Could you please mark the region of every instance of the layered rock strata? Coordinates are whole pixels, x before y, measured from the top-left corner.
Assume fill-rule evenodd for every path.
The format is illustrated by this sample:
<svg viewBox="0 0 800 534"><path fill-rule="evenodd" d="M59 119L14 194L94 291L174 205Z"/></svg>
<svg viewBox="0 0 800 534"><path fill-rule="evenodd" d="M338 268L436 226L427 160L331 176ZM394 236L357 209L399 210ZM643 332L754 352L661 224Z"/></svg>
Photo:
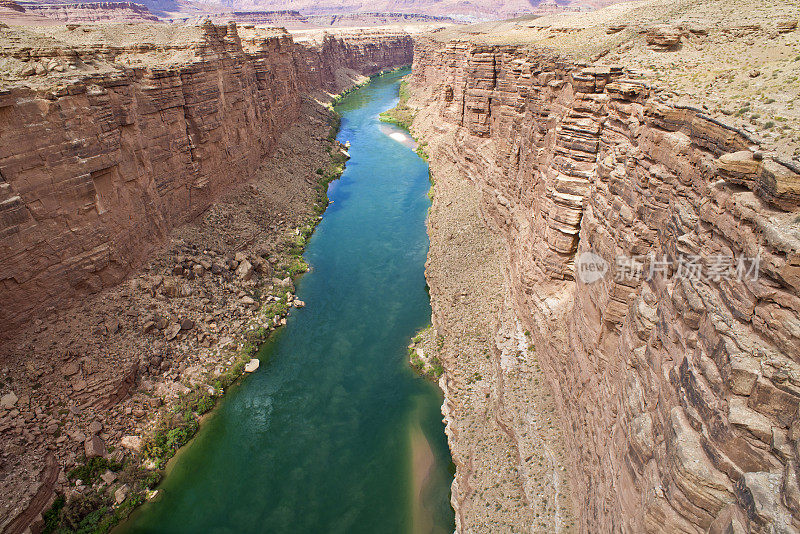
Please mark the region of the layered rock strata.
<svg viewBox="0 0 800 534"><path fill-rule="evenodd" d="M5 336L20 324L41 313L116 284L138 267L170 230L202 213L221 192L247 179L274 147L276 137L300 116L301 94L318 89L336 91L351 82L356 73L370 74L411 62L412 44L408 35L356 33L342 38L327 36L321 44L297 45L286 32L250 33L243 41L234 25L220 27L208 24L197 30L197 40L181 43L19 48L5 52L21 65L19 75L33 80L50 73L59 84L30 89L21 84L0 91L0 111L3 123L16 126L0 130L0 318ZM170 54L170 60L148 66L135 59L157 53ZM112 72L87 68L100 63L113 65Z"/></svg>
<svg viewBox="0 0 800 534"><path fill-rule="evenodd" d="M798 469L800 374L800 236L797 231L800 171L795 163L763 151L752 137L692 107L666 104L645 79L632 79L624 67L584 64L538 48L419 39L416 45L411 87L420 111L412 129L428 143L433 178L454 175L479 193L481 220L499 242L511 316L494 309L496 332L530 331L530 343L554 393L567 453L565 463L579 529L591 532L734 532L742 530L784 532L800 528ZM476 502L492 482L473 476L483 437L471 414L485 412L484 420L503 420L505 413L525 413L523 402L499 408L497 397L488 393L465 405L451 395L446 402L460 404L466 413L449 415L449 437L457 467L453 499L462 532L493 531L486 521L471 527L464 501ZM437 213L464 209L457 196L442 199L435 192L429 264L434 329L457 348L443 358L445 392L474 357L463 345L447 316L468 294L454 294L448 281L459 274L435 259L438 246L459 236L459 224L435 228L447 219ZM510 453L491 462L512 462L524 473L530 441L512 436ZM591 251L602 277L576 276ZM487 387L496 389L503 382L495 377ZM751 258L760 258L756 277Z"/></svg>
<svg viewBox="0 0 800 534"><path fill-rule="evenodd" d="M283 273L299 269L289 251L322 207L318 171L330 172L342 147L330 137L333 115L323 106L337 92L374 73L411 62L411 40L403 33L355 33L297 45L283 30L204 26L81 26L43 30L9 30L1 36L4 83L0 113L10 127L0 132L0 216L3 237L0 256L5 274L0 285L0 379L0 530L10 533L42 528L42 515L58 493L75 503L105 490L126 492L124 479L77 482L66 475L86 457L141 460L136 452L188 393L199 389L220 396L215 379L233 372L240 352L286 322L287 309L304 305L292 298L293 284Z"/></svg>
<svg viewBox="0 0 800 534"><path fill-rule="evenodd" d="M113 22L117 23L130 22L152 22L160 20L155 15L151 13L145 5L132 2L87 2L83 3L56 3L52 4L42 3L25 4L25 10L30 14L39 15L59 21L75 23L100 22Z"/></svg>

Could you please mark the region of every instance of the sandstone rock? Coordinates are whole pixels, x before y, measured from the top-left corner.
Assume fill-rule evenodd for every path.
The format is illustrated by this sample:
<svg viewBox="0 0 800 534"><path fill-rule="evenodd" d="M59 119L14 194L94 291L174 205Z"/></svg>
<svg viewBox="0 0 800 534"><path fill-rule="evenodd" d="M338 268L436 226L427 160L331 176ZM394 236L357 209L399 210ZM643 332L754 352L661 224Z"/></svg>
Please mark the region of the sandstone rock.
<svg viewBox="0 0 800 534"><path fill-rule="evenodd" d="M737 184L748 185L752 190L755 179L760 173L761 169L761 163L754 158L752 152L747 150L725 154L719 157L716 161L717 171L723 178Z"/></svg>
<svg viewBox="0 0 800 534"><path fill-rule="evenodd" d="M258 369L260 365L260 361L258 359L252 358L245 366L244 371L248 373L252 373Z"/></svg>
<svg viewBox="0 0 800 534"><path fill-rule="evenodd" d="M800 175L787 167L772 160L765 160L762 165L761 171L757 179L755 189L760 196L778 208L788 211L793 211L800 203Z"/></svg>
<svg viewBox="0 0 800 534"><path fill-rule="evenodd" d="M138 436L129 435L122 438L120 443L124 447L136 451L140 451L143 443L142 438Z"/></svg>
<svg viewBox="0 0 800 534"><path fill-rule="evenodd" d="M298 299L297 299L293 301L293 303L294 307L298 308L302 308L305 307L305 302Z"/></svg>
<svg viewBox="0 0 800 534"><path fill-rule="evenodd" d="M75 361L71 361L64 366L63 371L64 376L69 377L74 375L78 373L80 369L79 363Z"/></svg>
<svg viewBox="0 0 800 534"><path fill-rule="evenodd" d="M248 296L243 296L240 300L241 303L247 306L251 306L252 305L256 302L253 298Z"/></svg>
<svg viewBox="0 0 800 534"><path fill-rule="evenodd" d="M236 275L241 279L246 281L251 279L253 275L253 267L251 263L244 258L239 264L236 270Z"/></svg>
<svg viewBox="0 0 800 534"><path fill-rule="evenodd" d="M156 315L153 320L157 329L162 330L166 329L169 325L169 322L167 318L160 315Z"/></svg>
<svg viewBox="0 0 800 534"><path fill-rule="evenodd" d="M97 434L87 438L84 443L84 446L86 458L99 457L105 456L106 452L105 444L101 438Z"/></svg>
<svg viewBox="0 0 800 534"><path fill-rule="evenodd" d="M787 461L795 456L800 381L791 363L797 362L798 320L797 294L800 260L796 235L796 163L784 161L764 150L747 131L713 118L706 108L673 103L677 98L638 80L572 63L565 71L537 53L468 41L418 41L410 90L421 106L414 127L429 142L432 174L443 191L430 213L431 247L426 268L436 328L447 341L441 359L446 370L486 375L482 359L464 355L476 346L462 337L463 329L487 321L486 337L506 318L486 304L486 316L472 316L480 301L466 305L459 293L466 281L479 285L491 278L485 273L471 277L484 261L468 259L489 249L483 240L504 243L498 262L505 278L497 300L512 299L513 315L531 331L538 359L560 397L570 458L566 463L576 489L580 529L592 532L691 532L782 531L739 514L746 500L735 488L743 473L787 472ZM478 392L466 403L461 389L444 382L450 443L456 467L455 501L467 524L486 503L480 491L492 491L491 468L506 461L498 449L475 454L491 435L473 413L503 421L517 452L522 454L529 430L515 426L514 419L529 407L511 375L503 375L503 407ZM573 284L576 253L591 250L605 258L657 255L762 255L760 279L678 282L672 275L650 282L604 280L594 284ZM688 17L680 20L681 28L650 32L650 47L677 49L688 31L692 54L702 45L719 51L718 35L760 34L764 29L738 27L727 33L702 20L703 30L694 32ZM800 527L800 490L790 476L782 486L769 489L778 501L797 503L793 527ZM488 229L484 236L458 216L469 208ZM502 356L489 355L491 364L502 368ZM762 64L753 64L738 74L745 76ZM668 59L645 53L648 62ZM510 463L526 473L525 461ZM619 53L639 53L625 44ZM739 103L726 102L735 115Z"/></svg>
<svg viewBox="0 0 800 534"><path fill-rule="evenodd" d="M171 341L175 339L181 330L181 325L178 323L174 323L165 330L164 334L167 341Z"/></svg>
<svg viewBox="0 0 800 534"><path fill-rule="evenodd" d="M798 27L798 19L785 19L777 22L777 31L780 33L786 33L790 32L794 30Z"/></svg>
<svg viewBox="0 0 800 534"><path fill-rule="evenodd" d="M760 367L758 361L751 357L745 354L732 354L729 358L729 364L724 368L728 381L728 386L733 393L746 396L750 394L760 373Z"/></svg>
<svg viewBox="0 0 800 534"><path fill-rule="evenodd" d="M164 296L169 297L176 297L178 294L178 289L177 285L173 279L165 279L162 284L161 288L161 292Z"/></svg>
<svg viewBox="0 0 800 534"><path fill-rule="evenodd" d="M0 399L0 407L9 410L13 408L17 404L18 398L14 392L10 392L3 395Z"/></svg>
<svg viewBox="0 0 800 534"><path fill-rule="evenodd" d="M99 421L94 420L89 426L89 430L90 434L95 435L93 434L98 434L102 431L103 427L102 423Z"/></svg>
<svg viewBox="0 0 800 534"><path fill-rule="evenodd" d="M666 26L656 26L647 29L645 35L647 44L657 50L670 50L675 48L680 44L681 36L681 31L677 28Z"/></svg>
<svg viewBox="0 0 800 534"><path fill-rule="evenodd" d="M791 516L780 500L780 492L782 484L782 475L765 472L749 472L743 474L736 487L738 497L751 521L757 521L763 528L767 527L771 532L790 532Z"/></svg>
<svg viewBox="0 0 800 534"><path fill-rule="evenodd" d="M123 485L116 490L114 494L115 503L118 505L125 501L128 495L129 489L127 485Z"/></svg>
<svg viewBox="0 0 800 534"><path fill-rule="evenodd" d="M772 438L772 423L768 418L748 408L746 399L738 397L734 397L729 400L729 412L728 416L730 423L736 425L744 427L754 435L769 445Z"/></svg>
<svg viewBox="0 0 800 534"><path fill-rule="evenodd" d="M117 475L113 472L109 470L107 470L102 474L101 473L100 477L103 481L105 484L109 485L113 483L117 478Z"/></svg>

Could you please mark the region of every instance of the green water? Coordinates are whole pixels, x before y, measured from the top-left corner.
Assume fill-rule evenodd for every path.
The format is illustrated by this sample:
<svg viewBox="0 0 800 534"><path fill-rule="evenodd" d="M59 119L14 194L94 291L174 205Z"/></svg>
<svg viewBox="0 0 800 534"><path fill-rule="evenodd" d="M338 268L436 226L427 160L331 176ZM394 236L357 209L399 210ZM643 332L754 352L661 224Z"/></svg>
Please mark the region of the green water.
<svg viewBox="0 0 800 534"><path fill-rule="evenodd" d="M167 533L360 533L453 532L455 519L449 504L450 462L440 411L441 399L435 386L415 376L406 365L406 346L414 331L430 322L430 304L425 290L424 265L428 244L424 221L429 203L426 194L429 187L427 166L413 151L380 132L378 113L395 105L400 77L407 71L380 77L346 97L336 109L343 115L339 139L351 141L351 158L341 179L331 184L328 195L333 201L304 253L313 270L298 282L298 296L308 307L293 311L285 330L260 350L261 368L231 389L189 446L183 450L160 488L160 497L142 507L120 531L128 533L162 532ZM420 429L431 447L434 463L418 509L412 466L412 441L419 442Z"/></svg>

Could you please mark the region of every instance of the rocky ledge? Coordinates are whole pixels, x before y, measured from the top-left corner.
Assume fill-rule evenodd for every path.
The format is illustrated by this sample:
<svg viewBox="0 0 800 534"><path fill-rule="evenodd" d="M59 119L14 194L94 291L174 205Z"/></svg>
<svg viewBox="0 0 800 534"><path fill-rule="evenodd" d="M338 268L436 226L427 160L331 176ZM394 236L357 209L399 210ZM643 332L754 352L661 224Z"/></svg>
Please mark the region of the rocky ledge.
<svg viewBox="0 0 800 534"><path fill-rule="evenodd" d="M701 14L673 1L624 6L589 16L512 24L508 33L489 28L469 35L443 32L416 41L410 105L420 109L411 130L427 144L435 188L429 227L432 240L426 273L431 290L434 336L438 336L448 435L457 471L452 493L458 532L521 531L525 529L644 532L790 532L800 528L799 448L800 430L800 165L793 158L796 121L775 135L769 127L757 132L752 123L794 115L793 106L774 107L785 89L778 85L762 97L769 113L744 126L718 102L736 100L736 87L723 81L706 101L703 71L652 72L647 65L694 61L715 44L737 50L746 41L769 42L777 58L749 57L754 70L790 68L798 51L795 25L749 12L744 22L731 1L704 2ZM772 1L763 12L796 19L797 5ZM694 93L677 90L696 73ZM665 24L673 30L632 28L636 25Z"/></svg>
<svg viewBox="0 0 800 534"><path fill-rule="evenodd" d="M299 254L327 203L325 185L340 173L346 157L334 137L338 123L327 105L333 94L368 79L364 76L411 62L411 38L398 32L353 32L299 45L284 30L204 26L76 26L6 30L2 34L0 113L17 127L0 131L0 314L3 326L0 353L0 529L14 534L60 518L75 530L89 511L108 505L104 524L118 520L149 495L165 462L196 430L199 418L243 371L253 370L252 354L293 309L305 305L293 297L293 278L308 269Z"/></svg>

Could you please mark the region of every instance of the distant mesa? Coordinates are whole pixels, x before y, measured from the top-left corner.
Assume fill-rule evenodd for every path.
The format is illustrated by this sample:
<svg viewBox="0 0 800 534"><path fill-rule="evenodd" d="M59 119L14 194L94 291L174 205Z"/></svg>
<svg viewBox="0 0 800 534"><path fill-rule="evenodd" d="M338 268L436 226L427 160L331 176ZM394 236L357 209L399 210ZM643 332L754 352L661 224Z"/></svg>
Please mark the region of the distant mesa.
<svg viewBox="0 0 800 534"><path fill-rule="evenodd" d="M49 0L45 2L30 0L0 0L0 21L17 24L99 23L164 22L197 22L209 18L215 22L233 21L245 24L282 26L291 29L309 29L342 26L371 26L395 24L441 24L487 21L529 15L541 15L592 9L614 3L620 0L565 0L559 3L555 0L468 0L417 0L412 3L399 2L395 0L380 0L367 4L350 0L154 0L94 2L80 2L65 0Z"/></svg>
<svg viewBox="0 0 800 534"><path fill-rule="evenodd" d="M80 23L85 22L156 22L160 19L151 12L145 5L132 2L81 2L65 3L59 2L47 3L27 1L19 3L26 13L33 15L38 15L55 21Z"/></svg>
<svg viewBox="0 0 800 534"><path fill-rule="evenodd" d="M25 9L13 0L0 0L0 11L4 10L8 10L17 12L21 13L25 12Z"/></svg>

